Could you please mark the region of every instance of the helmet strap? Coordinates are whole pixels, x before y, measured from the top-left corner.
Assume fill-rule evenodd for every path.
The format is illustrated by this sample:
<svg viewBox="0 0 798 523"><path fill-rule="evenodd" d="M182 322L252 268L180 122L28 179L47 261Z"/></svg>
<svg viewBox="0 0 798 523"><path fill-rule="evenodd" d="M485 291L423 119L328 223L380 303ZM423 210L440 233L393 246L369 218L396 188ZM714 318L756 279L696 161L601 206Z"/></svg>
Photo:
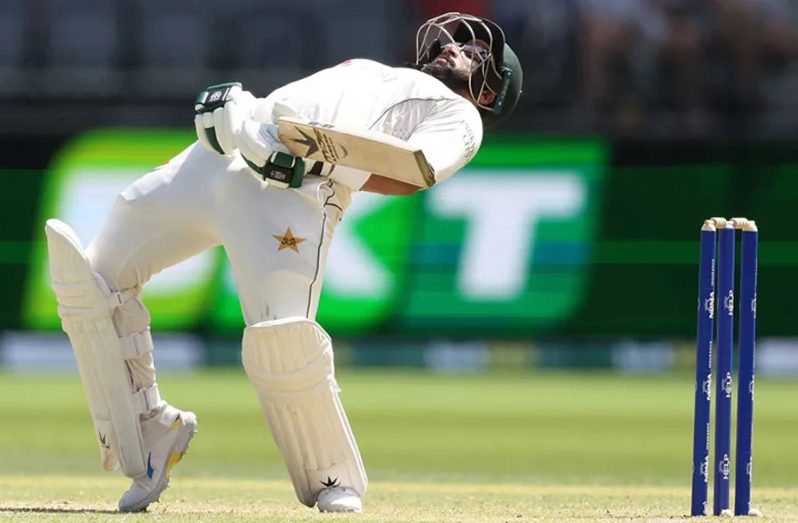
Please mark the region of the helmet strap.
<svg viewBox="0 0 798 523"><path fill-rule="evenodd" d="M507 67L502 67L501 70L502 78L502 82L497 94L496 100L493 106L493 112L496 114L501 114L506 96L509 88L513 73L511 69Z"/></svg>

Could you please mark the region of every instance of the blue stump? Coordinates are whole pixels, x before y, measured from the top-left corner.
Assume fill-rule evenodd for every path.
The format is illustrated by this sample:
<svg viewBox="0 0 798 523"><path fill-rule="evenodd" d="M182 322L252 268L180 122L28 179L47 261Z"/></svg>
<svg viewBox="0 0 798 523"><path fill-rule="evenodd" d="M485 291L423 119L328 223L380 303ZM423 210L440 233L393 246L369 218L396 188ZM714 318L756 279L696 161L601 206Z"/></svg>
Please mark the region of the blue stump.
<svg viewBox="0 0 798 523"><path fill-rule="evenodd" d="M708 221L702 229L700 243L699 287L698 306L697 337L694 422L691 515L696 516L705 515L707 510L710 439L710 415L713 327L715 292L716 234L714 225Z"/></svg>
<svg viewBox="0 0 798 523"><path fill-rule="evenodd" d="M740 291L739 311L740 315L739 332L739 382L737 417L737 438L735 478L735 515L748 515L750 510L752 470L752 449L755 361L755 338L758 233L754 223L749 223L742 233Z"/></svg>
<svg viewBox="0 0 798 523"><path fill-rule="evenodd" d="M717 350L716 409L714 487L714 514L719 515L730 506L731 447L732 399L732 369L733 347L735 240L734 226L730 223L719 231L718 263Z"/></svg>

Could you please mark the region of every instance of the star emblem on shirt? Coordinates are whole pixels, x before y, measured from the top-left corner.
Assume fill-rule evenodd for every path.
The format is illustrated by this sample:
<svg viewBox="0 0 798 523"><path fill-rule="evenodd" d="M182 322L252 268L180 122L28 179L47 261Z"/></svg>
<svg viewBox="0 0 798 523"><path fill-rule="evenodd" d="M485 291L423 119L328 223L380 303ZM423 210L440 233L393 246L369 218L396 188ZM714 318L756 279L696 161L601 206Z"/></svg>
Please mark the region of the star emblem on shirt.
<svg viewBox="0 0 798 523"><path fill-rule="evenodd" d="M306 238L295 237L289 226L283 235L272 235L279 243L277 251L280 251L287 248L292 250L296 253L300 253L299 252L298 244L304 242Z"/></svg>

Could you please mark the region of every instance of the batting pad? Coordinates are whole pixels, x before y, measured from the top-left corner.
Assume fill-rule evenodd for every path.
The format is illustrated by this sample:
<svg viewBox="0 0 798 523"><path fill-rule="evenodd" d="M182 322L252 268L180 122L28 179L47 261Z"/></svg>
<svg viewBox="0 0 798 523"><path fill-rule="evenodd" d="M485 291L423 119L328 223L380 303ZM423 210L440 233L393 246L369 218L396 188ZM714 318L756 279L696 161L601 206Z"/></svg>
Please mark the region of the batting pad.
<svg viewBox="0 0 798 523"><path fill-rule="evenodd" d="M56 296L63 329L69 336L92 414L104 468L111 470L119 463L127 476L136 477L145 474L147 470L138 415L149 410L160 402L157 386L135 391L125 360L135 358L152 349L152 342L148 331L121 338L117 334L110 312L128 299L124 294L111 292L103 280L94 273L77 237L68 225L58 220L48 220L45 227L47 237L51 283Z"/></svg>
<svg viewBox="0 0 798 523"><path fill-rule="evenodd" d="M319 492L326 487L337 486L350 487L361 496L366 492L367 479L362 460L338 394L339 390L334 377L333 351L329 335L314 321L299 317L258 323L245 329L242 346L242 358L245 370L257 390L265 417L277 445L283 455L298 498L304 504L310 507L315 505Z"/></svg>

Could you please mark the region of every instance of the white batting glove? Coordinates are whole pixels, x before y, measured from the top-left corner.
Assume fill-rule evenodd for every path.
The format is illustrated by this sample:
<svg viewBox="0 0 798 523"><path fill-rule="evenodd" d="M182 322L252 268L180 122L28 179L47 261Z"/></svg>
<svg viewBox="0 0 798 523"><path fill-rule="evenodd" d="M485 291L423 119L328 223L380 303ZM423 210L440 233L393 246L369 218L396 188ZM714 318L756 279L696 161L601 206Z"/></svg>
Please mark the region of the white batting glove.
<svg viewBox="0 0 798 523"><path fill-rule="evenodd" d="M278 138L278 124L270 123L263 124L248 118L243 123L241 130L236 136L236 144L242 157L255 177L270 186L281 188L295 188L300 186L306 169L305 160L292 156Z"/></svg>
<svg viewBox="0 0 798 523"><path fill-rule="evenodd" d="M260 123L250 119L243 120L243 122L239 132L235 136L235 144L239 150L241 155L252 168L263 168L273 153L278 152L288 153L288 151L278 138L278 128L276 124L272 123Z"/></svg>
<svg viewBox="0 0 798 523"><path fill-rule="evenodd" d="M272 109L271 122L263 123L249 119L245 120L236 137L236 144L242 156L250 167L257 172L264 167L274 153L279 152L290 154L279 139L277 122L281 116L295 116L296 112L293 108L277 100Z"/></svg>
<svg viewBox="0 0 798 523"><path fill-rule="evenodd" d="M195 105L195 127L198 139L207 149L223 155L232 156L236 151L236 141L235 137L240 131L243 123L252 113L257 99L249 91L243 91L240 83L235 82L210 86L198 95Z"/></svg>

